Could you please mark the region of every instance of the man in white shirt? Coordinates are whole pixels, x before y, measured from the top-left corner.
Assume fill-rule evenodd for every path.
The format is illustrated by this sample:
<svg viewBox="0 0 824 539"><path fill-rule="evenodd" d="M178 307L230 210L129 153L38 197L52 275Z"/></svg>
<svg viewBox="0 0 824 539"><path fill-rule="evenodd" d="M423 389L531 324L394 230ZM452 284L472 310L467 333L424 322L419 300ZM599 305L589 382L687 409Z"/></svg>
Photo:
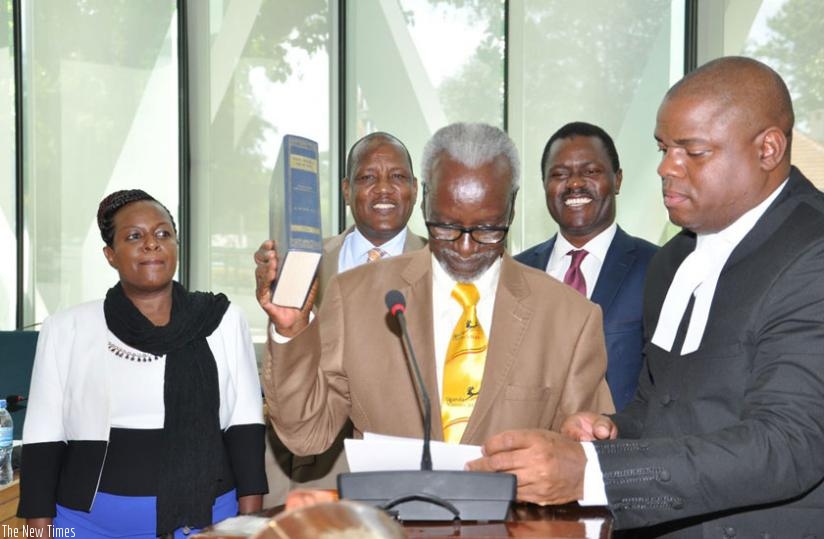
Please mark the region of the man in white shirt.
<svg viewBox="0 0 824 539"><path fill-rule="evenodd" d="M383 297L390 290L399 290L406 298L406 318L426 388L432 397L432 440L449 439L479 445L492 434L508 429L557 429L571 411L591 408L609 412L613 407L604 378L606 361L600 310L578 293L537 270L518 263L505 253L504 241L512 220L520 165L514 144L502 130L485 124L453 124L438 131L427 144L423 159L424 190L423 211L430 237L427 248L356 268L331 278L318 314L310 321L310 305L300 311L272 305L266 289L277 276L276 254L270 241L255 253L258 302L271 320L270 359L264 365L263 378L271 420L284 443L297 454L313 454L326 449L348 417L352 419L356 438L366 431L399 436L422 437L421 411L415 382L409 373L397 323L387 312ZM460 391L460 398L449 397L455 386L464 382L450 370L456 357L471 357L478 376ZM457 435L450 429L454 410L467 413ZM456 290L474 289L474 301L460 305ZM478 336L477 347L455 349L465 336Z"/></svg>
<svg viewBox="0 0 824 539"><path fill-rule="evenodd" d="M319 284L315 304L320 306L324 289L332 276L366 263L422 248L426 243L425 239L411 232L407 226L417 197L417 182L408 150L398 138L386 132L373 132L356 141L349 150L346 163L346 174L341 183L341 193L352 214L355 224L341 234L324 239L323 252L318 272ZM270 493L265 500L265 505L275 505L283 503L286 490L284 481L289 480L290 487L336 489L336 478L339 473L348 471L343 453L343 440L352 436L352 424L346 422L331 447L321 454L298 456L289 451L270 429L268 433L267 470L270 486Z"/></svg>
<svg viewBox="0 0 824 539"><path fill-rule="evenodd" d="M664 246L650 264L645 292L644 321L649 344L636 398L621 412L610 417L585 412L568 418L562 431L583 443L541 432L506 434L488 440L485 458L470 464L473 469L501 469L518 472L519 482L530 484L529 499L547 504L577 500L607 504L614 517L616 529L629 529L632 537L820 537L824 515L824 300L824 196L789 162L794 117L789 93L781 77L766 65L748 58L729 57L715 60L692 72L670 89L658 111L655 135L662 158L658 171L662 179L663 199L671 220L685 229Z"/></svg>
<svg viewBox="0 0 824 539"><path fill-rule="evenodd" d="M602 308L608 357L607 380L616 409L620 411L634 396L642 363L643 336L642 315L642 301L644 281L648 264L659 247L642 239L628 235L615 223L616 200L623 178L617 151L611 136L598 126L584 122L573 122L565 125L551 135L545 146L541 161L541 170L547 205L550 214L559 227L559 233L514 257L518 261L545 271L558 280L571 285Z"/></svg>

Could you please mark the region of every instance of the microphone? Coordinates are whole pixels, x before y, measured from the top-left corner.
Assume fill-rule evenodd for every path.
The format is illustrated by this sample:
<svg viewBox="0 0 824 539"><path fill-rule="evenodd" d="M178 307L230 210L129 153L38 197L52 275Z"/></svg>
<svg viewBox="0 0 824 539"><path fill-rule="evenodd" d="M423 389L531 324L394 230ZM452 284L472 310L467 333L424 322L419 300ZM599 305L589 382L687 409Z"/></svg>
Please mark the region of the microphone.
<svg viewBox="0 0 824 539"><path fill-rule="evenodd" d="M405 348L407 362L411 367L421 397L423 417L423 450L420 470L402 471L381 471L346 473L339 474L337 480L338 492L341 499L348 499L369 503L394 514L402 521L501 521L506 519L511 502L515 499L517 478L509 473L433 470L430 450L431 426L431 405L409 335L405 315L407 301L399 290L390 290L385 297L386 306L390 313L399 323Z"/></svg>
<svg viewBox="0 0 824 539"><path fill-rule="evenodd" d="M407 362L415 374L422 401L423 415L423 445L421 463L421 470L427 471L432 469L431 452L430 448L431 442L431 402L423 380L409 335L405 318L406 304L405 298L401 292L393 289L388 292L385 297L385 302L388 309L398 322L408 351Z"/></svg>

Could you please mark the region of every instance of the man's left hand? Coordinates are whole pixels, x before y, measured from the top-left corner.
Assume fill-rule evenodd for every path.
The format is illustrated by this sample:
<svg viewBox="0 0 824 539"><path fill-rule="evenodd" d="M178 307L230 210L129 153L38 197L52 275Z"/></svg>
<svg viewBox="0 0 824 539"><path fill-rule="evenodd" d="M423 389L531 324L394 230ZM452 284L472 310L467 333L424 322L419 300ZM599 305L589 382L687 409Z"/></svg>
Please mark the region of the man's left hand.
<svg viewBox="0 0 824 539"><path fill-rule="evenodd" d="M511 473L517 476L517 500L544 505L562 504L583 499L584 472L586 464L586 457L581 444L554 432L536 429L528 430L505 431L489 438L482 446L483 457L466 463L466 469L471 471L504 472Z"/></svg>

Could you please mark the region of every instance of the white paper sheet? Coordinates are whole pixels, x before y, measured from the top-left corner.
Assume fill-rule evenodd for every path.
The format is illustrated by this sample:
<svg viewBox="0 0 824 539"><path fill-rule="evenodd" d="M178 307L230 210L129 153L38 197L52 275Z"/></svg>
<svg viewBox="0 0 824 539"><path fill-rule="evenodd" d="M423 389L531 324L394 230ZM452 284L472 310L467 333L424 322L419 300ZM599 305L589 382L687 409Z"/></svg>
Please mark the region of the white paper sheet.
<svg viewBox="0 0 824 539"><path fill-rule="evenodd" d="M388 436L365 432L363 440L347 439L344 442L350 472L405 470L420 470L423 443L421 439ZM438 470L463 470L466 462L482 457L480 446L450 444L433 440L430 445L433 469Z"/></svg>

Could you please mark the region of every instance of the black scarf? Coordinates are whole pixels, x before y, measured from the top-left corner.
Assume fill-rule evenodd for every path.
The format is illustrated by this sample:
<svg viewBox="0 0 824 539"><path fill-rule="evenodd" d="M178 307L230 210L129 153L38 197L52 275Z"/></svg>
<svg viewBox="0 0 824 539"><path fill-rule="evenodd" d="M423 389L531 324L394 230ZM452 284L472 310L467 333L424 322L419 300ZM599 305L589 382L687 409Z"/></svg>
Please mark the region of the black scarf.
<svg viewBox="0 0 824 539"><path fill-rule="evenodd" d="M203 527L212 523L212 508L217 491L222 461L222 434L219 421L220 398L216 363L206 340L219 325L230 303L225 295L197 292L189 293L178 282L173 282L171 315L169 323L162 327L154 326L124 294L120 283L108 290L104 304L104 312L108 328L122 341L135 349L157 355L166 354L164 389L165 416L163 434L163 445L160 449L160 471L156 506L158 535L166 534L182 526Z"/></svg>

